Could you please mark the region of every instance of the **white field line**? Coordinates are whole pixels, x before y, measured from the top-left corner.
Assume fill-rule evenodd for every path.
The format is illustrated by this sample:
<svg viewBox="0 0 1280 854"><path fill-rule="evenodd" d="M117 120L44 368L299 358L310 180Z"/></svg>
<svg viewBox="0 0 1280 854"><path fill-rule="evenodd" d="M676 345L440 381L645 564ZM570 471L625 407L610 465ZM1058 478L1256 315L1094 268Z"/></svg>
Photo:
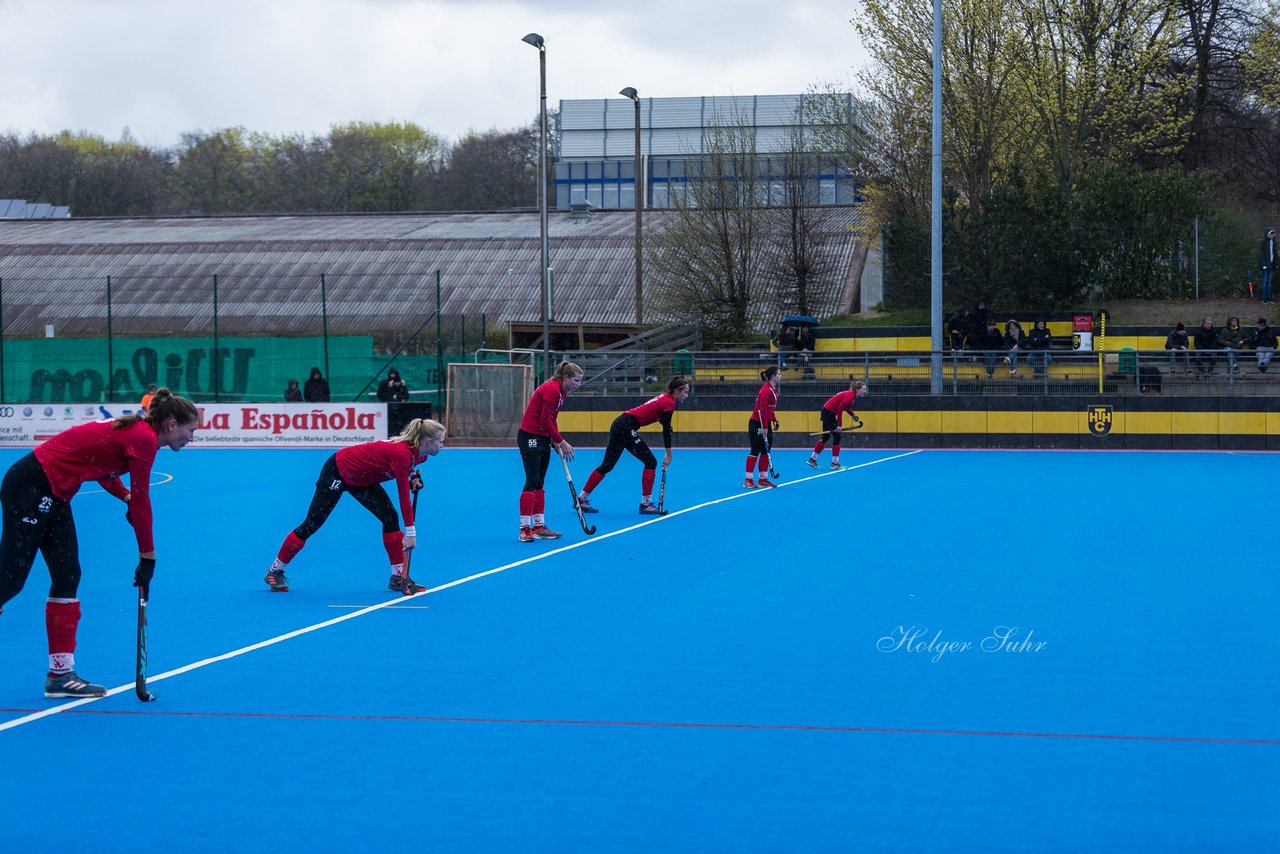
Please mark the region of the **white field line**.
<svg viewBox="0 0 1280 854"><path fill-rule="evenodd" d="M633 525L586 539L430 588L425 593L435 593L560 554L715 505L768 493L769 488L741 492L650 518ZM355 610L349 613L221 654L207 658L149 677L147 686L213 664L231 659L388 608L412 601L413 597L401 596ZM82 698L50 707L0 724L0 732L12 729L104 698ZM829 470L779 484L777 488L786 488L817 479L836 475L918 454L921 450L914 450L834 470ZM135 690L133 682L107 690L107 697Z"/></svg>

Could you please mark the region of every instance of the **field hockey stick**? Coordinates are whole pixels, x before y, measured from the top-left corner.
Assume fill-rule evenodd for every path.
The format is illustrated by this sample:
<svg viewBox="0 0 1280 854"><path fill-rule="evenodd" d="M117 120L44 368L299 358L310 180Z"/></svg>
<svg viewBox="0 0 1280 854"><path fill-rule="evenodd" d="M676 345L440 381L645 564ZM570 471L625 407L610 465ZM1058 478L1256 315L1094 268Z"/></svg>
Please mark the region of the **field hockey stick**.
<svg viewBox="0 0 1280 854"><path fill-rule="evenodd" d="M147 678L147 616L146 612L147 600L143 589L140 585L138 593L137 630L136 657L135 690L138 699L143 702L155 701L158 696L148 691L146 684Z"/></svg>
<svg viewBox="0 0 1280 854"><path fill-rule="evenodd" d="M557 452L562 462L567 484L571 494L572 503L583 531L588 535L593 535L596 531L596 527L587 523L586 519L579 500L576 489L573 483L567 460L563 453Z"/></svg>
<svg viewBox="0 0 1280 854"><path fill-rule="evenodd" d="M776 469L771 451L771 429L762 426L764 431L763 434L764 443L766 448L766 454L769 458L769 476L776 480L780 477L779 473Z"/></svg>
<svg viewBox="0 0 1280 854"><path fill-rule="evenodd" d="M404 596L413 595L423 589L415 582L411 580L409 573L412 555L416 548L405 552L405 559L404 572L402 584L402 592ZM416 526L418 500L421 489L413 493L411 504Z"/></svg>
<svg viewBox="0 0 1280 854"><path fill-rule="evenodd" d="M659 515L666 515L668 511L664 510L665 493L667 477L667 468L665 465L662 470L660 485L659 496L657 507Z"/></svg>

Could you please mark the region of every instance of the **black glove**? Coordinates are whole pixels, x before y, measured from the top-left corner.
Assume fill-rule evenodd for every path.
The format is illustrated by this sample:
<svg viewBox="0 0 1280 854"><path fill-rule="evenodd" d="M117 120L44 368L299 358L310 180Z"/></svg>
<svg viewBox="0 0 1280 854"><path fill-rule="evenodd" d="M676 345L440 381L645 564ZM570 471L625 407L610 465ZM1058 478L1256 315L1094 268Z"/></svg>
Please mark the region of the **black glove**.
<svg viewBox="0 0 1280 854"><path fill-rule="evenodd" d="M770 425L770 429L775 432L780 429L780 424L776 418L771 420Z"/></svg>
<svg viewBox="0 0 1280 854"><path fill-rule="evenodd" d="M149 598L149 586L154 574L156 563L155 559L151 558L139 558L139 562L135 572L135 576L133 586L138 587L144 600Z"/></svg>
<svg viewBox="0 0 1280 854"><path fill-rule="evenodd" d="M130 508L128 504L126 504L126 508L125 515L126 522L132 525L132 520L130 512Z"/></svg>
<svg viewBox="0 0 1280 854"><path fill-rule="evenodd" d="M408 480L408 484L411 491L416 494L418 492L423 488L423 482L420 474L416 469L411 471Z"/></svg>

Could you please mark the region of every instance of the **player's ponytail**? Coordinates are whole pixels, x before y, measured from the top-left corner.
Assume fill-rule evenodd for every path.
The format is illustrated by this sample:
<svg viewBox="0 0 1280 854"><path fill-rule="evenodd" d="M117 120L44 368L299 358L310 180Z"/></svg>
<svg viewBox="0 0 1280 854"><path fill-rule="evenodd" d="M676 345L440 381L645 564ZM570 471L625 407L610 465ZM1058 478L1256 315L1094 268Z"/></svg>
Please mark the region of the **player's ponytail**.
<svg viewBox="0 0 1280 854"><path fill-rule="evenodd" d="M139 420L146 421L159 431L161 425L171 417L181 426L199 421L199 411L193 402L182 396L174 395L168 387L162 387L155 392L145 412L137 412L117 417L113 421L113 428L118 429L128 426Z"/></svg>
<svg viewBox="0 0 1280 854"><path fill-rule="evenodd" d="M675 375L669 382L667 388L667 393L673 394L681 388L689 385L689 380L683 376L679 375Z"/></svg>
<svg viewBox="0 0 1280 854"><path fill-rule="evenodd" d="M769 367L762 371L760 373L761 380L767 382L780 373L780 370L778 366L774 365Z"/></svg>
<svg viewBox="0 0 1280 854"><path fill-rule="evenodd" d="M583 368L574 363L567 361L562 361L557 367L553 375L553 379L560 381L585 374Z"/></svg>
<svg viewBox="0 0 1280 854"><path fill-rule="evenodd" d="M859 380L851 383L849 387L849 391L857 391L866 387L866 382Z"/></svg>

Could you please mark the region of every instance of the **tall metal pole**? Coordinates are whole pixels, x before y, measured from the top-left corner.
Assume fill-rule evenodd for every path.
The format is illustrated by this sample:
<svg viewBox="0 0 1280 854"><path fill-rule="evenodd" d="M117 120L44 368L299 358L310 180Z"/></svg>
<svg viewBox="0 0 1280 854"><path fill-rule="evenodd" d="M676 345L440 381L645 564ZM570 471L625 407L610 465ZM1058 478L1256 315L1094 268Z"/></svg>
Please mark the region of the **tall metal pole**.
<svg viewBox="0 0 1280 854"><path fill-rule="evenodd" d="M107 391L107 403L114 403L114 389L112 380L113 370L113 340L112 317L112 289L111 276L107 275L106 280L107 314L107 358L108 366L106 387Z"/></svg>
<svg viewBox="0 0 1280 854"><path fill-rule="evenodd" d="M4 342L3 319L3 297L2 278L0 278L0 403L5 402L4 365Z"/></svg>
<svg viewBox="0 0 1280 854"><path fill-rule="evenodd" d="M942 394L942 325L943 321L942 300L942 104L941 99L942 77L942 0L933 0L933 64L932 203L931 244L931 348L933 352L931 363L931 394L936 396Z"/></svg>
<svg viewBox="0 0 1280 854"><path fill-rule="evenodd" d="M543 339L543 379L550 377L549 319L550 315L548 219L547 180L547 143L548 139L546 93L546 55L545 40L538 33L528 33L522 40L538 49L540 72L540 124L539 145L540 149L538 179L541 249L541 288Z"/></svg>
<svg viewBox="0 0 1280 854"><path fill-rule="evenodd" d="M220 382L219 333L218 318L219 314L218 297L218 277L215 273L212 278L213 290L213 343L211 373L215 402L220 402Z"/></svg>
<svg viewBox="0 0 1280 854"><path fill-rule="evenodd" d="M443 414L444 410L443 391L447 382L444 366L442 343L441 308L441 272L438 268L435 274L435 302L437 377L436 412L433 417L440 418Z"/></svg>
<svg viewBox="0 0 1280 854"><path fill-rule="evenodd" d="M641 105L637 90L632 87L626 87L619 92L634 101L635 164L634 166L635 178L635 304L636 324L643 324L642 230L642 208L644 201L643 161L641 151Z"/></svg>
<svg viewBox="0 0 1280 854"><path fill-rule="evenodd" d="M322 303L323 358L324 364L324 378L332 385L333 380L330 376L328 331L327 314L327 301L326 280L325 275L323 272L320 276Z"/></svg>

